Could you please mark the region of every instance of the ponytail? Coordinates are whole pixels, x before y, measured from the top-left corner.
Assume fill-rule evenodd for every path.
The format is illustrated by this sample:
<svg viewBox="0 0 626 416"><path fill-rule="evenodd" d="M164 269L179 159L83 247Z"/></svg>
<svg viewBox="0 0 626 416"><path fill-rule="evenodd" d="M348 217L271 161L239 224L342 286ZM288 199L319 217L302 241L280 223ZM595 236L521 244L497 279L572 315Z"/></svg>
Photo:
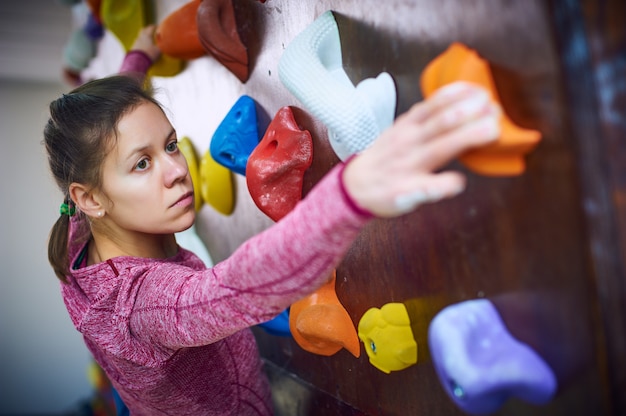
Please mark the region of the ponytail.
<svg viewBox="0 0 626 416"><path fill-rule="evenodd" d="M69 215L61 214L53 226L49 236L48 247L48 259L56 275L62 282L67 283L66 275L67 275L69 269L68 246L68 241L70 217Z"/></svg>

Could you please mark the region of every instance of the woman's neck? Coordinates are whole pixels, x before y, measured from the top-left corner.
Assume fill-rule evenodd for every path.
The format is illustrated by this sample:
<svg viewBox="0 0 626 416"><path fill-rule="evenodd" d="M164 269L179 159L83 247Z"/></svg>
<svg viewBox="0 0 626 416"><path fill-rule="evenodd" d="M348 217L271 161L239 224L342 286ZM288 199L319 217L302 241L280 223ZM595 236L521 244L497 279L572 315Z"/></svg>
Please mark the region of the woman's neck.
<svg viewBox="0 0 626 416"><path fill-rule="evenodd" d="M166 258L174 256L177 252L178 248L174 234L160 235L143 234L139 235L130 235L119 238L112 238L95 230L92 230L92 242L89 246L88 255L88 264L93 264L100 263L115 257L128 256L146 258Z"/></svg>

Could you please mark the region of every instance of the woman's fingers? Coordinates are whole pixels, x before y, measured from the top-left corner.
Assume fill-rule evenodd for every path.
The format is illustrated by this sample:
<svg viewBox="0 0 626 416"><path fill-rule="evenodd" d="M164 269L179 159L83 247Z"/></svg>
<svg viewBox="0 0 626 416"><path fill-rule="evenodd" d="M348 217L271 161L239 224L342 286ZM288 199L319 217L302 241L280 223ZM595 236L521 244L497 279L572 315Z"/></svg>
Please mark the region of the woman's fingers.
<svg viewBox="0 0 626 416"><path fill-rule="evenodd" d="M424 137L424 141L435 139L448 132L459 128L491 112L492 104L488 94L485 90L477 89L472 91L461 99L455 101L431 114L429 118L420 124Z"/></svg>
<svg viewBox="0 0 626 416"><path fill-rule="evenodd" d="M474 87L473 84L462 82L455 82L439 89L435 94L428 99L415 104L405 113L400 117L407 119L407 121L420 123L426 120L440 109L445 107L471 93Z"/></svg>
<svg viewBox="0 0 626 416"><path fill-rule="evenodd" d="M492 107L491 112L464 124L439 136L435 139L422 144L417 155L416 166L420 166L423 171L432 171L437 169L446 164L461 154L472 149L484 146L494 142L500 136L499 115L500 113L498 107Z"/></svg>
<svg viewBox="0 0 626 416"><path fill-rule="evenodd" d="M461 101L482 90L474 84L466 82L460 81L446 85L435 92L432 96L425 100L415 104L402 116L407 122L422 123L429 119L441 111L447 109L455 103Z"/></svg>
<svg viewBox="0 0 626 416"><path fill-rule="evenodd" d="M436 170L446 164L459 155L471 149L489 144L496 140L500 134L499 119L502 112L497 105L485 100L486 95L471 95L473 96L455 103L450 108L442 110L431 118L440 118L436 120L428 120L424 123L398 123L391 128L379 142L375 142L373 146L378 154L385 154L390 158L397 158L396 163L412 166L415 172L428 172ZM459 117L464 121L457 123L445 122L454 117ZM481 107L477 111L472 107Z"/></svg>

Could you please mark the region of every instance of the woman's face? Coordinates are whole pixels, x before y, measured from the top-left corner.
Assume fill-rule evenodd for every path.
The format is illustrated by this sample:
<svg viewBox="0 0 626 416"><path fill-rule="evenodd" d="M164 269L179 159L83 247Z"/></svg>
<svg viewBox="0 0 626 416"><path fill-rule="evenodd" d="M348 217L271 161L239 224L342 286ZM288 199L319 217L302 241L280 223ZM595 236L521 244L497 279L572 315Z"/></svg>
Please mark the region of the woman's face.
<svg viewBox="0 0 626 416"><path fill-rule="evenodd" d="M102 169L102 186L107 219L113 222L115 226L129 232L156 234L169 234L185 230L191 226L195 218L193 186L184 155L178 150L176 132L161 109L153 103L144 102L123 117L118 124L118 136L113 149L106 157Z"/></svg>

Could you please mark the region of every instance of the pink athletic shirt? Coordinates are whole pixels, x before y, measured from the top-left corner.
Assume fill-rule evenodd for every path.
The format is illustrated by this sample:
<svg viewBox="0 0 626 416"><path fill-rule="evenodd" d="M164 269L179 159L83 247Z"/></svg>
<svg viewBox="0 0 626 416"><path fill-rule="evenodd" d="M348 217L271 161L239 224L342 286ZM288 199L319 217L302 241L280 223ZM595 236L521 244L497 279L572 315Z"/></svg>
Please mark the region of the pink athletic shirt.
<svg viewBox="0 0 626 416"><path fill-rule="evenodd" d="M84 259L89 235L85 218L80 214L72 217L70 231L70 272L67 283L61 286L64 300L72 320L98 364L103 368L133 416L178 415L271 415L273 411L269 387L250 326L267 321L277 315L295 301L312 292L326 281L362 228L372 216L356 207L342 186L343 162L332 169L291 212L271 227L247 241L226 260L209 269L192 253L180 247L177 255L167 259L119 257L87 267Z"/></svg>
<svg viewBox="0 0 626 416"><path fill-rule="evenodd" d="M130 50L125 56L119 70L119 74L124 74L144 76L152 65L152 62L149 56L144 52L140 50Z"/></svg>

